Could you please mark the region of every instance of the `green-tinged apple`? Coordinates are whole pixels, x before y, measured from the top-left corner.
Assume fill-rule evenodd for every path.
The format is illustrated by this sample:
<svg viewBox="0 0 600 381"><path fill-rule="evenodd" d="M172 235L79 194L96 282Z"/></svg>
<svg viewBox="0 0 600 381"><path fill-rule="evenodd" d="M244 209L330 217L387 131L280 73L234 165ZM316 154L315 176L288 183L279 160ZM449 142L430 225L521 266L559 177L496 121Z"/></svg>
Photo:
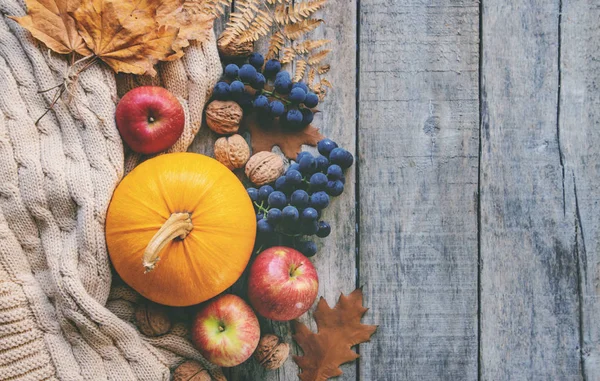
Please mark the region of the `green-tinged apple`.
<svg viewBox="0 0 600 381"><path fill-rule="evenodd" d="M250 306L238 296L230 294L224 294L206 303L198 312L194 320L192 328L192 339L194 344L207 360L219 366L228 367L239 365L252 355L260 340L260 328L257 317Z"/></svg>
<svg viewBox="0 0 600 381"><path fill-rule="evenodd" d="M318 274L309 259L296 250L288 247L272 247L259 254L250 268L248 288L248 294L250 302L259 315L278 321L287 321L297 318L308 310L315 301L318 290Z"/></svg>
<svg viewBox="0 0 600 381"><path fill-rule="evenodd" d="M145 154L151 154L166 150L176 142L183 132L185 121L184 110L177 98L165 88L154 86L141 86L131 90L124 95L117 106L115 116L117 127L123 139L133 151Z"/></svg>

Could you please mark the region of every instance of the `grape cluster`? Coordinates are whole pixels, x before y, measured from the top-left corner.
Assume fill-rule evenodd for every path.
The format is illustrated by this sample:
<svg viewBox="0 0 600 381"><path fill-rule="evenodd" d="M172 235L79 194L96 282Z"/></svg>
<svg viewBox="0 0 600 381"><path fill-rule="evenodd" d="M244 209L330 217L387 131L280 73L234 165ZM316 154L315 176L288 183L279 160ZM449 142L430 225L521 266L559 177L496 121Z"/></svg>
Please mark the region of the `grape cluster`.
<svg viewBox="0 0 600 381"><path fill-rule="evenodd" d="M219 100L232 100L238 103L243 109L256 111L259 117L265 120L273 120L277 118L281 126L290 129L300 129L313 122L314 114L311 109L318 105L319 99L315 93L310 91L307 85L303 82L292 82L289 72L283 71L280 61L272 59L265 62L263 56L258 53L252 53L249 57L248 62L241 67L234 63L227 64L224 70L224 78L216 84L213 93L214 97ZM254 90L249 90L248 86Z"/></svg>
<svg viewBox="0 0 600 381"><path fill-rule="evenodd" d="M274 184L264 185L259 188L248 188L247 192L254 204L257 218L258 238L267 238L279 235L293 238L292 245L306 256L313 256L317 250L316 242L300 237L316 235L321 238L327 237L331 231L330 224L320 219L323 211L329 205L331 197L339 196L344 191L345 179L343 172L353 164L354 159L352 154L329 139L323 139L316 144L320 155L315 158L310 152L301 152L283 175L276 180Z"/></svg>

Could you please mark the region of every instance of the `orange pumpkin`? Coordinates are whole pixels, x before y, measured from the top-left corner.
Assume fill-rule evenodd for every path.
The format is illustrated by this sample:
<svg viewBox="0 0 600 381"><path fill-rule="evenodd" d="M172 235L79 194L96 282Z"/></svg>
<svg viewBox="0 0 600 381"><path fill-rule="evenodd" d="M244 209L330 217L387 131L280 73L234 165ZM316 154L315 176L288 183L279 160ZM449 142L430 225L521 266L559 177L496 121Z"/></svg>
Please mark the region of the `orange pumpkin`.
<svg viewBox="0 0 600 381"><path fill-rule="evenodd" d="M106 223L106 239L111 260L116 270L125 282L145 297L155 302L171 306L188 306L202 302L215 296L229 287L239 278L249 261L255 240L256 226L255 212L244 187L235 175L218 161L203 155L191 153L174 153L159 156L142 163L123 179L114 192L108 211Z"/></svg>

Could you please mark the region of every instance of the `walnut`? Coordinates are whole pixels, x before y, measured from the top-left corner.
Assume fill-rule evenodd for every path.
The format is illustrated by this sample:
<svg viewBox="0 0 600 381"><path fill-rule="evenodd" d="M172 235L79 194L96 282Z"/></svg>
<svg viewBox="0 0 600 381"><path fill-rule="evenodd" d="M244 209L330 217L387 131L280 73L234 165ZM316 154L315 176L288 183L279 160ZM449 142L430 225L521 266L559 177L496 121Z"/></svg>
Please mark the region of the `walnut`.
<svg viewBox="0 0 600 381"><path fill-rule="evenodd" d="M158 336L167 333L171 327L171 322L167 313L166 307L153 303L142 303L137 306L135 313L135 320L140 331L147 336Z"/></svg>
<svg viewBox="0 0 600 381"><path fill-rule="evenodd" d="M211 381L211 376L207 369L204 368L203 365L195 361L186 361L176 368L173 374L173 381Z"/></svg>
<svg viewBox="0 0 600 381"><path fill-rule="evenodd" d="M226 57L247 57L254 51L253 42L249 41L242 43L238 43L233 41L225 45L222 38L218 38L217 44L218 50L221 56Z"/></svg>
<svg viewBox="0 0 600 381"><path fill-rule="evenodd" d="M222 137L216 140L214 147L214 154L216 159L231 170L244 167L250 156L250 149L244 138L239 135L235 134L229 137Z"/></svg>
<svg viewBox="0 0 600 381"><path fill-rule="evenodd" d="M207 107L205 112L206 120L208 127L218 134L227 135L237 133L243 116L243 110L236 102L230 101L212 101Z"/></svg>
<svg viewBox="0 0 600 381"><path fill-rule="evenodd" d="M246 175L251 182L259 186L275 181L284 171L284 163L282 157L274 153L266 151L262 151L253 155L246 164L245 171Z"/></svg>
<svg viewBox="0 0 600 381"><path fill-rule="evenodd" d="M278 368L285 362L288 357L290 348L289 344L284 342L277 336L270 334L268 334L262 337L254 353L254 357L258 361L260 365L269 370L273 370Z"/></svg>

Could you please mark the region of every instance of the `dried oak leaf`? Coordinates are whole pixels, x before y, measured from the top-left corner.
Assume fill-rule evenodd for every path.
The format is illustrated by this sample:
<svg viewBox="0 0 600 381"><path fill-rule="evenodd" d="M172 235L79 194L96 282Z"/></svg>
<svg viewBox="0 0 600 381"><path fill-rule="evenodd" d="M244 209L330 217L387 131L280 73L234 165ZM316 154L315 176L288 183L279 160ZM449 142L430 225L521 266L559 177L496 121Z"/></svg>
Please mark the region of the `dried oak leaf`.
<svg viewBox="0 0 600 381"><path fill-rule="evenodd" d="M159 61L165 60L174 53L172 46L178 32L178 28L167 26L159 26L155 20L156 11L163 1L159 0L144 0L134 1L112 0L86 0L72 14L76 21L79 32L87 45L96 56L110 66L114 71L141 75L145 74L156 75L154 65Z"/></svg>
<svg viewBox="0 0 600 381"><path fill-rule="evenodd" d="M316 310L313 315L317 325L318 333L313 333L302 323L294 321L295 333L293 337L304 352L304 356L293 356L294 360L302 370L298 377L304 381L321 381L333 377L340 376L343 372L338 368L342 364L354 360L360 356L351 350L352 346L368 341L376 330L378 326L361 324L360 319L369 310L362 305L363 295L361 289L357 289L347 296L341 295L338 302L334 308L330 308L324 298L320 298Z"/></svg>
<svg viewBox="0 0 600 381"><path fill-rule="evenodd" d="M295 159L298 153L302 151L302 144L314 146L322 139L324 138L314 126L310 125L298 131L290 131L282 129L276 122L271 125L258 122L253 114L243 119L243 125L251 133L251 142L253 153L264 151L271 151L274 146L278 146L286 157L290 159Z"/></svg>
<svg viewBox="0 0 600 381"><path fill-rule="evenodd" d="M91 51L87 48L84 41L77 31L76 22L69 13L75 11L80 5L80 0L26 0L27 11L27 15L22 17L10 17L31 33L33 37L44 43L48 48L60 54L68 54L74 51L85 56L90 55Z"/></svg>
<svg viewBox="0 0 600 381"><path fill-rule="evenodd" d="M166 2L158 8L156 15L156 19L159 25L178 27L179 29L177 36L173 43L172 48L176 53L168 57L168 60L173 60L182 57L184 53L183 48L189 46L189 41L193 40L204 41L208 39L213 28L215 16L203 9L186 5L193 5L193 1L172 1Z"/></svg>

